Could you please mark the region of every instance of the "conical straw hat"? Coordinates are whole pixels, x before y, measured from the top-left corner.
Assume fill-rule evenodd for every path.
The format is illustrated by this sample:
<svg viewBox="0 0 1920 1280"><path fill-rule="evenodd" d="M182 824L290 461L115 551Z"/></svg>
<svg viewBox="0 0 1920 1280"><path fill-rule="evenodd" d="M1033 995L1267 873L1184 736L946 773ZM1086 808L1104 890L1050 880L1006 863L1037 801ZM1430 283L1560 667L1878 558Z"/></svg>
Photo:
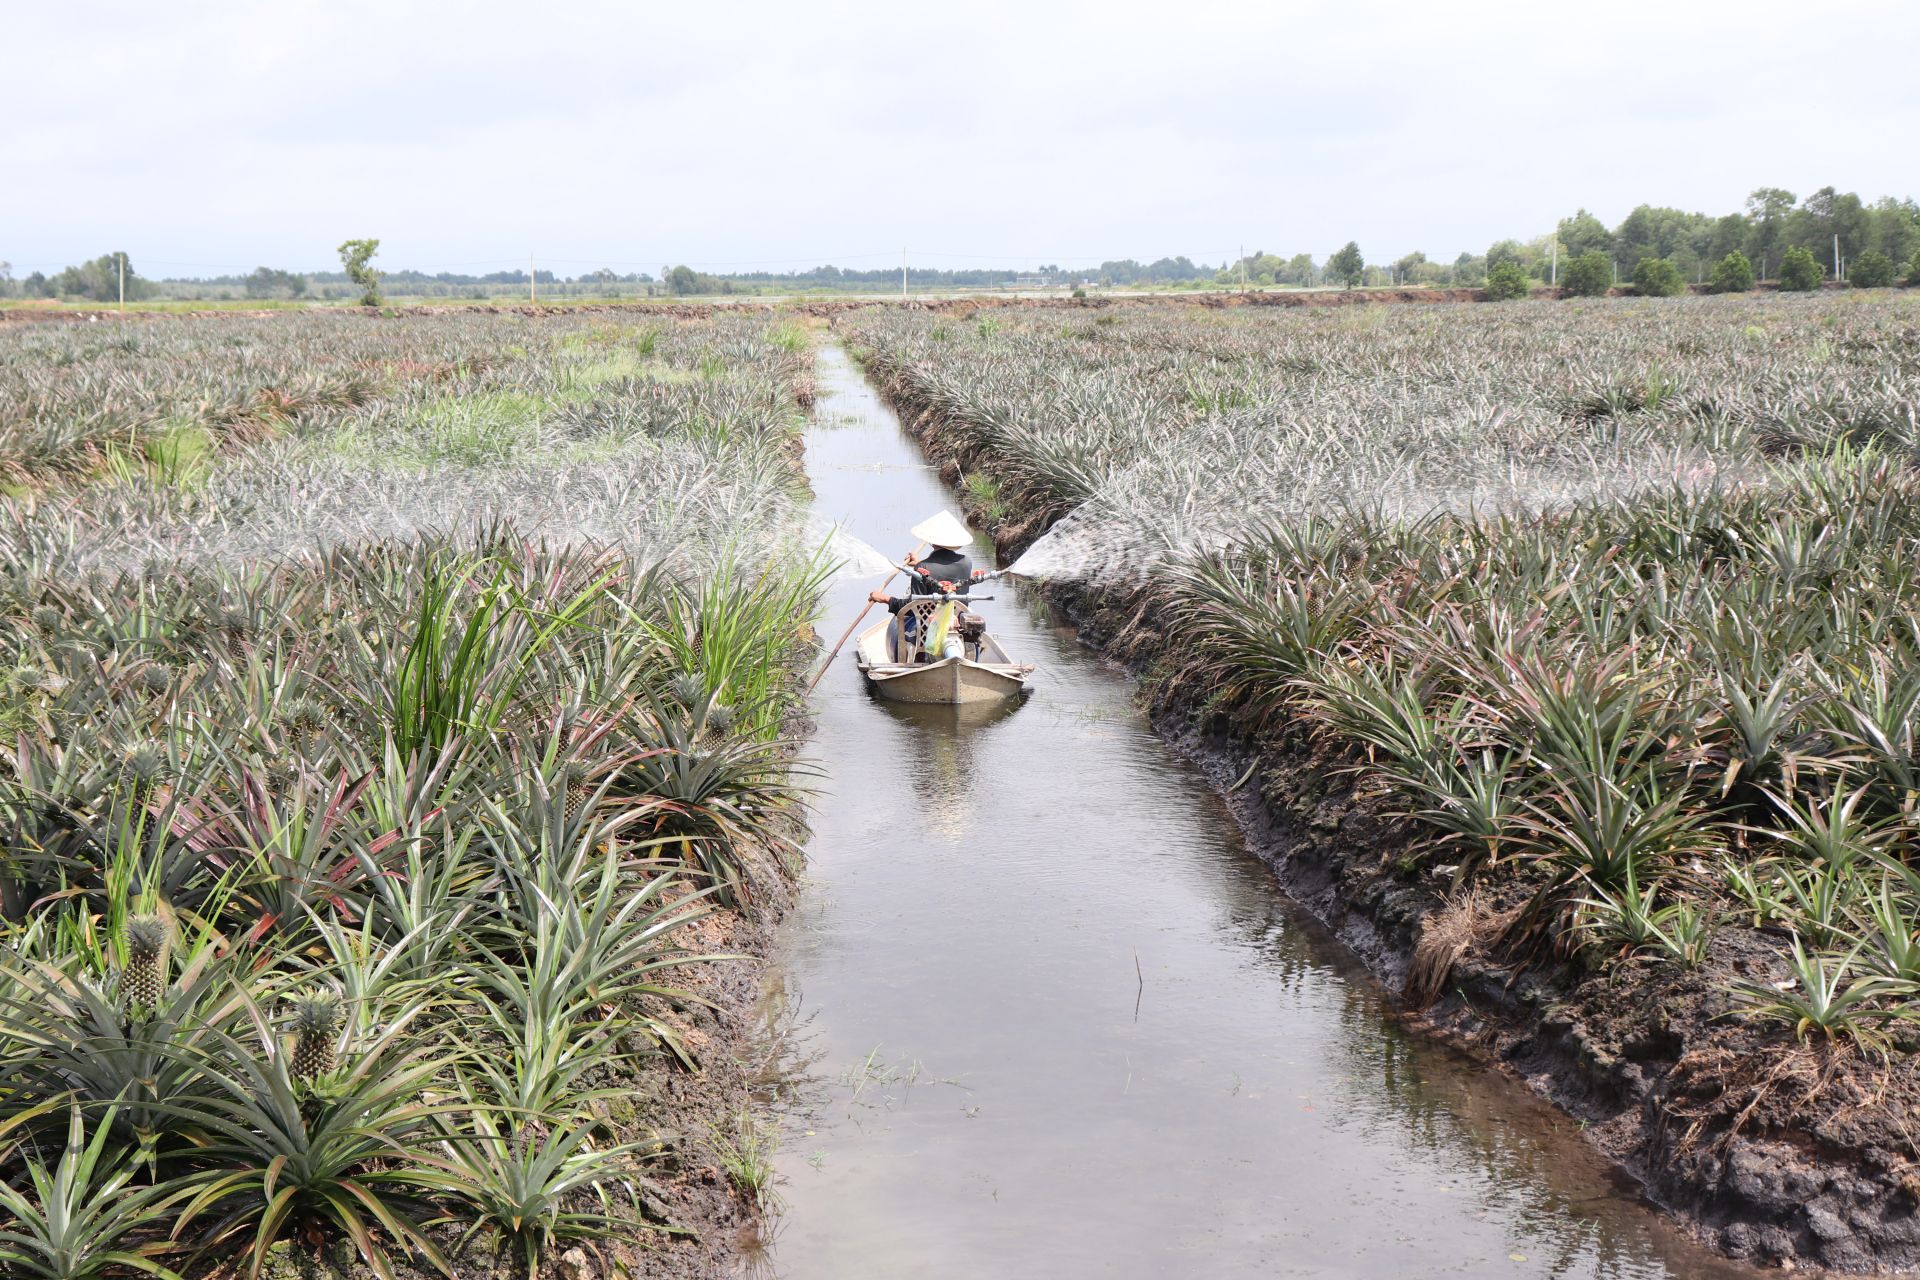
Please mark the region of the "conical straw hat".
<svg viewBox="0 0 1920 1280"><path fill-rule="evenodd" d="M922 541L939 548L956 549L967 545L973 536L964 523L947 510L913 527L910 532Z"/></svg>

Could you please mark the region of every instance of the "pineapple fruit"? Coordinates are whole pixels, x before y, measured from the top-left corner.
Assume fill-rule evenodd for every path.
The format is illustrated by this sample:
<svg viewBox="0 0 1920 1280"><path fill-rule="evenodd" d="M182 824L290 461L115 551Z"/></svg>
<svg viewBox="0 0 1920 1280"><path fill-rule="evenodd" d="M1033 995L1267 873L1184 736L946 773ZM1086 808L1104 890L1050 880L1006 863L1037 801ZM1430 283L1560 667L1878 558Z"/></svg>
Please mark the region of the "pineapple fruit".
<svg viewBox="0 0 1920 1280"><path fill-rule="evenodd" d="M127 962L124 974L124 992L129 1002L136 1007L150 1011L160 1003L167 984L168 933L164 921L152 916L138 916L128 920L125 931Z"/></svg>
<svg viewBox="0 0 1920 1280"><path fill-rule="evenodd" d="M296 1000L293 1011L295 1042L291 1060L291 1073L295 1079L310 1082L334 1070L338 1063L337 1037L341 1022L342 1011L340 998L328 991Z"/></svg>

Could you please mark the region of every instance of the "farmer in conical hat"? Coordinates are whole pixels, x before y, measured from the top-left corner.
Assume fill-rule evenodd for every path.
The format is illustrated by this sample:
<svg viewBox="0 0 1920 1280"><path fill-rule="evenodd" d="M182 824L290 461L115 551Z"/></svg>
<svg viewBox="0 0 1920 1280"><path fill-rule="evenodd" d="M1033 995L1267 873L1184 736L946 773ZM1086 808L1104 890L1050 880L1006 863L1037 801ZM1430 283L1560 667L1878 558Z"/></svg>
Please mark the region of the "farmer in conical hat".
<svg viewBox="0 0 1920 1280"><path fill-rule="evenodd" d="M974 568L971 559L961 549L972 541L972 533L952 512L943 511L911 528L911 534L933 549L923 556L907 555L904 562L912 574L908 597L892 597L877 589L868 598L875 603L884 603L896 618L912 597L950 593L965 595L973 582L986 576L986 571Z"/></svg>
<svg viewBox="0 0 1920 1280"><path fill-rule="evenodd" d="M966 593L970 584L985 572L975 570L970 558L960 549L971 543L972 535L966 525L950 512L944 510L912 528L910 533L933 549L923 556L908 553L903 562L914 573L909 587L912 595L940 594L944 592ZM874 591L869 598L878 603L889 603L896 613L903 601L895 605L883 592Z"/></svg>

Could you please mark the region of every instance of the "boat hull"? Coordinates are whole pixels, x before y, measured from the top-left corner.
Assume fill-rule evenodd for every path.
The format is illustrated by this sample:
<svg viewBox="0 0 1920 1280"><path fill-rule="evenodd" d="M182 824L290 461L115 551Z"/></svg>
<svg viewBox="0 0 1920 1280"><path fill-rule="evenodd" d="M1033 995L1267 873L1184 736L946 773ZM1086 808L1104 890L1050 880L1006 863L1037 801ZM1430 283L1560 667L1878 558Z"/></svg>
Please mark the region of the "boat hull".
<svg viewBox="0 0 1920 1280"><path fill-rule="evenodd" d="M876 694L884 698L904 702L960 705L1000 700L1021 693L1025 683L1023 677L1005 668L995 668L958 658L912 667L872 667L863 669Z"/></svg>
<svg viewBox="0 0 1920 1280"><path fill-rule="evenodd" d="M925 704L967 705L1001 700L1023 692L1030 667L1005 661L978 662L963 658L951 658L936 662L910 665L888 660L885 622L861 635L857 651L858 666L877 696L895 701ZM993 658L1006 657L996 644L990 642Z"/></svg>

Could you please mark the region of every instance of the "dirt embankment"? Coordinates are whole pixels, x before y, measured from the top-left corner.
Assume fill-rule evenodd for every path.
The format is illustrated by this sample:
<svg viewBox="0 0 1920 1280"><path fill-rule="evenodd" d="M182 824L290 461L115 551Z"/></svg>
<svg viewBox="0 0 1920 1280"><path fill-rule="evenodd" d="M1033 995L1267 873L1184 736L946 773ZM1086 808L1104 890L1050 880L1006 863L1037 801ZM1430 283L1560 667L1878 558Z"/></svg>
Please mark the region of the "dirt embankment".
<svg viewBox="0 0 1920 1280"><path fill-rule="evenodd" d="M770 300L660 302L648 301L560 304L453 303L428 305L410 304L371 308L343 307L331 309L371 319L396 316L428 316L476 312L541 317L583 314L614 314L700 320L717 312L754 312L827 318L874 306L895 306L938 313L969 314L984 309L1031 310L1081 310L1122 305L1224 308L1252 307L1317 308L1392 303L1472 302L1485 300L1483 289L1396 288L1385 289L1097 295L1091 297L994 295L902 299L888 294ZM165 316L264 318L299 313L297 309L208 308L189 310L69 310L30 306L0 306L0 322L89 322L104 319L135 319Z"/></svg>
<svg viewBox="0 0 1920 1280"><path fill-rule="evenodd" d="M1785 936L1729 923L1719 929L1699 969L1627 960L1597 972L1540 944L1502 941L1511 904L1496 891L1467 897L1405 856L1420 834L1341 749L1294 726L1260 737L1236 727L1231 707L1214 704L1164 625L1166 610L1150 594L1055 584L1045 594L1077 624L1083 641L1135 673L1156 730L1213 780L1255 851L1272 867L1286 891L1330 926L1402 1000L1409 1021L1514 1075L1577 1119L1586 1137L1706 1240L1732 1257L1785 1268L1820 1266L1851 1272L1920 1267L1920 1058L1896 1056L1888 1066L1853 1051L1801 1046L1782 1034L1727 1018L1729 983L1784 979ZM990 459L958 456L935 411L880 388L950 482L975 469L991 475ZM969 514L1013 555L1043 530L975 508Z"/></svg>
<svg viewBox="0 0 1920 1280"><path fill-rule="evenodd" d="M473 311L539 317L574 314L637 314L696 320L720 311L803 315L825 319L867 307L884 306L966 315L983 309L1034 310L1095 309L1119 305L1222 308L1333 308L1378 304L1461 303L1489 301L1483 288L1396 287L1337 290L1096 294L1080 298L1059 295L1027 296L1006 294L903 298L888 294L669 302L639 300L570 304L451 303L395 305L375 308L339 307L332 309L369 318L450 314ZM160 316L217 316L262 318L299 313L297 308L250 309L212 308L189 310L64 310L41 304L16 302L0 306L0 322L80 322ZM1541 285L1531 290L1534 299L1569 298L1568 290ZM1712 292L1706 285L1691 284L1686 291L1697 296ZM1607 296L1632 296L1631 287L1614 287ZM1761 282L1755 288L1765 293L1779 290L1776 282ZM1822 289L1847 290L1846 282L1827 281Z"/></svg>

